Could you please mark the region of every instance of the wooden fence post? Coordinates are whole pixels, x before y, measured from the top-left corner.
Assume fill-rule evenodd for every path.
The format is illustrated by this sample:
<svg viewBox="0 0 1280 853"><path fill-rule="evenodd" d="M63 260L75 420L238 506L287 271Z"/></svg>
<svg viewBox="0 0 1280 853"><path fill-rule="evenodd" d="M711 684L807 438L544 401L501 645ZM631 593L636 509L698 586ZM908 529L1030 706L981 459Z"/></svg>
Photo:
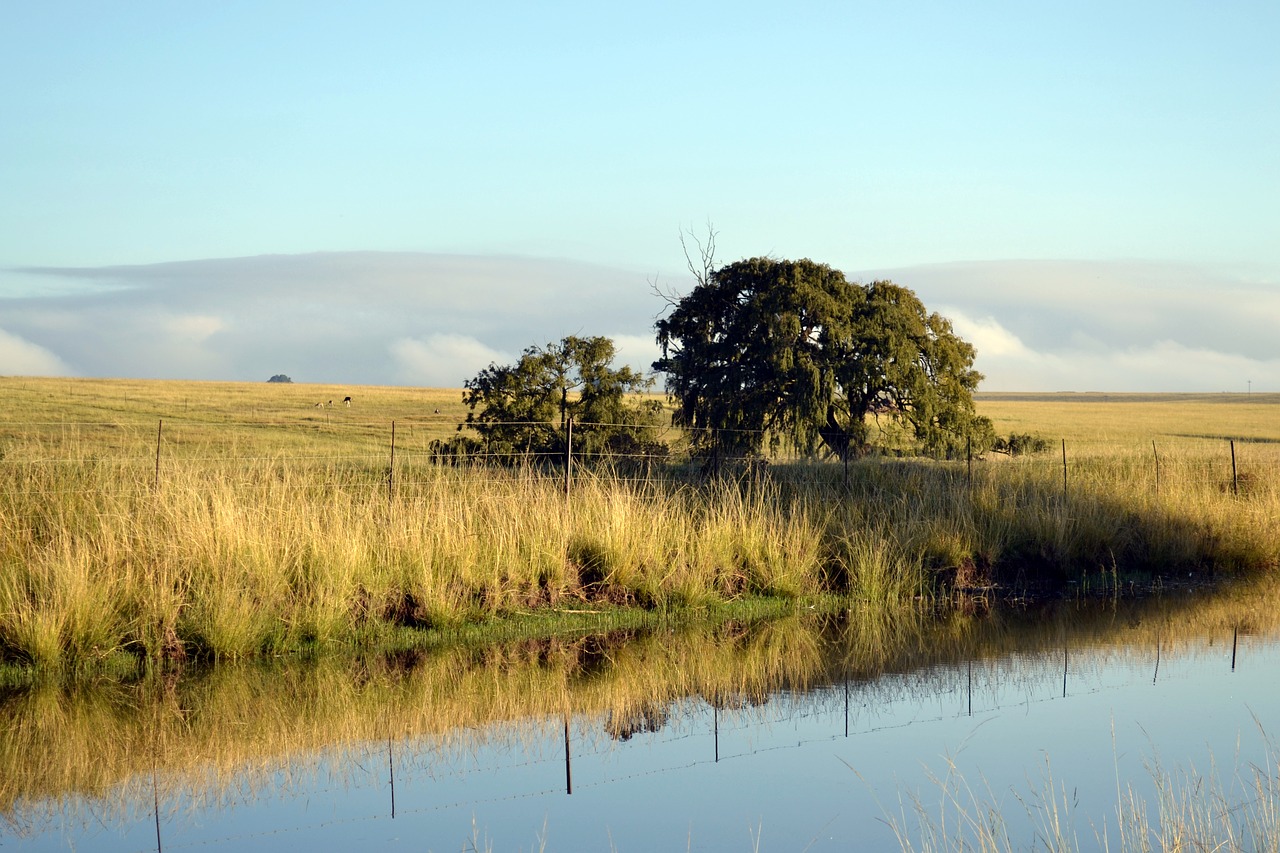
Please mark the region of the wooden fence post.
<svg viewBox="0 0 1280 853"><path fill-rule="evenodd" d="M154 480L154 489L157 493L160 488L160 469L161 449L162 429L163 423L162 418L158 423L156 447L155 469Z"/></svg>
<svg viewBox="0 0 1280 853"><path fill-rule="evenodd" d="M1232 470L1232 489L1233 495L1239 495L1237 468L1234 440L1232 439L1230 443Z"/></svg>
<svg viewBox="0 0 1280 853"><path fill-rule="evenodd" d="M968 486L972 488L973 479L972 475L973 471L972 440L972 436L966 436L966 443L967 477Z"/></svg>
<svg viewBox="0 0 1280 853"><path fill-rule="evenodd" d="M564 480L566 500L570 497L571 488L572 454L573 418L569 417L566 422L566 442L565 465L565 482Z"/></svg>
<svg viewBox="0 0 1280 853"><path fill-rule="evenodd" d="M1159 496L1160 474L1160 467L1158 453L1155 440L1153 438L1152 443L1153 455L1155 462L1155 494L1157 498Z"/></svg>
<svg viewBox="0 0 1280 853"><path fill-rule="evenodd" d="M1062 455L1063 477L1063 491L1064 499L1066 499L1068 492L1068 469L1065 439L1062 439Z"/></svg>
<svg viewBox="0 0 1280 853"><path fill-rule="evenodd" d="M393 502L394 484L395 448L396 426L394 419L391 423L390 458L387 482L388 484L388 499L389 505Z"/></svg>

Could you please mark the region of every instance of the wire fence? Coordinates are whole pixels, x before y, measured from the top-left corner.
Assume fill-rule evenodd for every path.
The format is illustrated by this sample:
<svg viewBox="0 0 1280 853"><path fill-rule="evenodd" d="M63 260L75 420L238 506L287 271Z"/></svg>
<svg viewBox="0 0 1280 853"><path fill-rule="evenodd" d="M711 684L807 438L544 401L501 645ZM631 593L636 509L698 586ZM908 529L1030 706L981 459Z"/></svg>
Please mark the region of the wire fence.
<svg viewBox="0 0 1280 853"><path fill-rule="evenodd" d="M514 451L509 445L496 450L479 439L463 450L450 449L449 438L460 433L464 425L437 417L405 420L284 423L253 421L207 422L174 418L149 423L93 421L10 424L0 436L0 466L57 471L118 468L123 485L148 473L154 489L183 470L216 469L226 481L255 482L264 470L309 476L320 485L363 484L387 495L432 481L443 468L463 469L468 477L508 481L514 476L562 483L567 491L579 477L603 478L622 484L665 484L694 481L726 473L781 482L819 479L848 486L852 467L918 458L897 450L874 450L852 461L829 454L808 455L757 430L720 430L749 440L711 436L704 447L755 445L772 449L757 456L731 458L691 452L690 432L673 426L656 430L656 440L619 450L582 439L620 429L635 429L635 424L516 421L487 423L487 428L538 434L542 441ZM1017 470L1020 475L1060 481L1064 493L1083 482L1102 477L1122 477L1147 483L1154 494L1176 483L1205 485L1236 494L1274 491L1280 466L1280 439L1219 436L1165 435L1147 439L1043 440L1037 453L1003 453L991 450L928 460L970 481L986 472ZM50 494L60 490L56 474L50 478Z"/></svg>

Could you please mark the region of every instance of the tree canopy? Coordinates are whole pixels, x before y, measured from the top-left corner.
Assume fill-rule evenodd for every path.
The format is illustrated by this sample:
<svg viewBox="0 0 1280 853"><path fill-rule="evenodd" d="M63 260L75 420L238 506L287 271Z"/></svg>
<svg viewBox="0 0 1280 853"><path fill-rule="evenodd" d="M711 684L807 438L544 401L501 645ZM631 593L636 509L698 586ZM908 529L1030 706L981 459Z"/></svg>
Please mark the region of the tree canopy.
<svg viewBox="0 0 1280 853"><path fill-rule="evenodd" d="M492 364L465 382L463 401L469 409L465 424L480 436L475 448L502 457L564 453L567 420L574 419L574 448L585 453L624 453L653 444L653 431L659 403L629 398L652 387L653 379L626 367L613 368L616 349L610 338L569 336L543 347L529 346L514 365Z"/></svg>
<svg viewBox="0 0 1280 853"><path fill-rule="evenodd" d="M867 451L873 422L896 426L925 453L949 453L963 448L967 439L990 442L991 423L975 414L972 394L982 377L972 367L975 349L956 335L948 319L928 311L911 290L884 280L865 285L848 282L841 271L807 259L795 261L756 257L716 268L707 262L696 287L655 324L662 357L652 367L666 374L667 389L676 404L675 422L691 430L696 451L750 454L785 441L809 455L824 449L841 457Z"/></svg>

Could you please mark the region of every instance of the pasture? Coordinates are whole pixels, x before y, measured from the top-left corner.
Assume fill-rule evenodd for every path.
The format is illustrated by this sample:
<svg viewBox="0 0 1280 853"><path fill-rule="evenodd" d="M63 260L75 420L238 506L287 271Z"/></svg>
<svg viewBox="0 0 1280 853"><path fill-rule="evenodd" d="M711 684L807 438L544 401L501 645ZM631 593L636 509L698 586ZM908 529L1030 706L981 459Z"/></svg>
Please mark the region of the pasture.
<svg viewBox="0 0 1280 853"><path fill-rule="evenodd" d="M1082 393L1032 394L980 393L976 396L978 411L993 420L997 433L1022 432L1038 433L1048 437L1098 445L1106 443L1120 445L1164 440L1218 442L1229 439L1262 443L1280 443L1280 394L1128 394Z"/></svg>

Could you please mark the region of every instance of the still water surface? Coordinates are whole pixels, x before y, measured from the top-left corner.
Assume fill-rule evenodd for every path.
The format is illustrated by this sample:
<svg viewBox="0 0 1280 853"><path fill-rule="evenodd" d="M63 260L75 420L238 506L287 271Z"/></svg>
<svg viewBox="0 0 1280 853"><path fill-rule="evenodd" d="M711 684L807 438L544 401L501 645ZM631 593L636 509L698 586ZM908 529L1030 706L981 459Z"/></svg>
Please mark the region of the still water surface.
<svg viewBox="0 0 1280 853"><path fill-rule="evenodd" d="M1004 816L1014 848L1031 850L1058 808L1059 823L1082 849L1118 848L1116 802L1131 790L1154 805L1156 777L1193 771L1246 798L1241 780L1273 757L1266 738L1280 729L1280 641L1272 592L1252 592L946 617L869 628L858 613L769 624L671 630L436 659L269 669L227 668L173 682L86 691L26 691L2 702L0 850L167 850L800 850L899 849L895 829L919 839L918 805L937 829L992 807Z"/></svg>

